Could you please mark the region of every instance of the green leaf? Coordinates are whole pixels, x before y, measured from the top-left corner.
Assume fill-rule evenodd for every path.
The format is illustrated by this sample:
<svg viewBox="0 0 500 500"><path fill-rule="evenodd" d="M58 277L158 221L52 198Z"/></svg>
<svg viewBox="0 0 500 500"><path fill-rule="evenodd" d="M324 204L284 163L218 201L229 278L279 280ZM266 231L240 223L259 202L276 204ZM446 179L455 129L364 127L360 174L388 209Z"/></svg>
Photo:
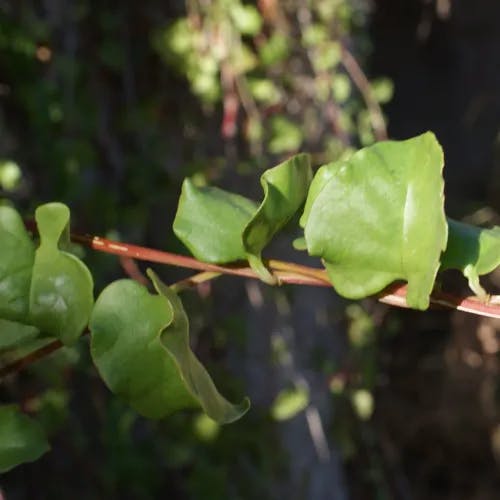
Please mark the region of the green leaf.
<svg viewBox="0 0 500 500"><path fill-rule="evenodd" d="M34 461L50 449L43 431L38 423L22 413L15 406L9 405L0 406L0 472L5 472L22 463Z"/></svg>
<svg viewBox="0 0 500 500"><path fill-rule="evenodd" d="M443 207L442 150L434 135L428 132L406 141L387 141L362 149L346 160L328 165L320 171L318 180L313 182L302 220L309 253L323 258L329 276L338 292L347 298L360 298L376 293L395 280L402 279L408 281L407 303L411 308L426 309L439 265L440 256L447 243L447 226Z"/></svg>
<svg viewBox="0 0 500 500"><path fill-rule="evenodd" d="M256 7L249 5L243 5L236 3L232 5L230 10L231 16L236 27L242 35L255 35L260 32L262 25L262 19Z"/></svg>
<svg viewBox="0 0 500 500"><path fill-rule="evenodd" d="M289 152L294 152L299 148L303 138L302 130L293 122L282 116L276 116L271 121L271 131L272 135L268 147L269 151L274 154L279 154Z"/></svg>
<svg viewBox="0 0 500 500"><path fill-rule="evenodd" d="M286 60L290 54L291 48L291 44L289 38L281 33L276 32L265 42L258 48L259 55L259 59L262 65L267 66L274 66Z"/></svg>
<svg viewBox="0 0 500 500"><path fill-rule="evenodd" d="M272 80L265 78L248 78L248 86L252 95L257 101L262 102L268 104L274 104L280 100L280 94L279 90L276 86Z"/></svg>
<svg viewBox="0 0 500 500"><path fill-rule="evenodd" d="M487 229L473 226L452 220L448 218L448 224L449 232L446 250L442 257L441 264L441 270L452 269L457 269L461 271L468 280L470 287L477 296L485 300L487 298L487 294L480 284L479 277L492 271L500 265L500 227L497 226L491 229Z"/></svg>
<svg viewBox="0 0 500 500"><path fill-rule="evenodd" d="M35 248L19 214L12 208L3 205L0 210L0 317L14 321L27 322L29 307L29 293L32 269L35 256Z"/></svg>
<svg viewBox="0 0 500 500"><path fill-rule="evenodd" d="M240 406L233 406L220 396L206 372L189 348L188 321L179 299L169 288L162 284L154 274L149 272L160 295L151 295L144 286L130 280L120 280L109 285L97 299L90 323L92 337L91 352L93 359L103 379L112 391L126 400L137 411L148 418L161 418L179 409L201 406L211 418L220 422L229 422L238 418L248 409L248 401L244 401Z"/></svg>
<svg viewBox="0 0 500 500"><path fill-rule="evenodd" d="M43 332L56 337L66 344L72 344L77 340L88 322L93 305L93 282L91 274L85 265L75 256L60 250L58 246L67 244L69 231L68 227L70 215L68 207L59 203L51 203L40 206L36 211L35 216L40 236L40 245L36 252L30 292L30 314L31 322Z"/></svg>
<svg viewBox="0 0 500 500"><path fill-rule="evenodd" d="M158 293L168 300L173 310L173 321L162 334L161 339L163 345L175 359L181 376L189 390L194 396L208 416L219 423L227 423L235 421L248 411L250 403L247 397L238 405L233 405L220 395L207 371L191 350L189 344L189 321L181 301L175 292L162 282L152 270L148 270L148 275L151 279Z"/></svg>
<svg viewBox="0 0 500 500"><path fill-rule="evenodd" d="M265 171L261 178L261 183L264 193L264 198L258 209L245 228L243 234L243 241L249 263L264 281L271 283L275 281L263 264L261 258L261 253L263 249L277 232L284 226L297 211L305 200L312 175L309 155L300 153L275 167Z"/></svg>
<svg viewBox="0 0 500 500"><path fill-rule="evenodd" d="M292 389L285 389L280 392L273 403L271 409L272 416L275 420L282 421L292 418L306 408L309 402L309 394L306 388L301 387L297 387Z"/></svg>
<svg viewBox="0 0 500 500"><path fill-rule="evenodd" d="M12 191L16 189L21 181L22 175L21 169L17 163L11 160L0 160L0 185L4 191Z"/></svg>
<svg viewBox="0 0 500 500"><path fill-rule="evenodd" d="M1 319L0 320L0 350L5 350L17 347L34 339L38 336L39 332L37 328L17 322Z"/></svg>
<svg viewBox="0 0 500 500"><path fill-rule="evenodd" d="M246 259L246 254L241 237L245 227L258 207L255 203L242 196L225 191L215 187L196 187L190 179L185 179L175 219L173 225L173 230L176 235L198 260L214 263L223 263Z"/></svg>

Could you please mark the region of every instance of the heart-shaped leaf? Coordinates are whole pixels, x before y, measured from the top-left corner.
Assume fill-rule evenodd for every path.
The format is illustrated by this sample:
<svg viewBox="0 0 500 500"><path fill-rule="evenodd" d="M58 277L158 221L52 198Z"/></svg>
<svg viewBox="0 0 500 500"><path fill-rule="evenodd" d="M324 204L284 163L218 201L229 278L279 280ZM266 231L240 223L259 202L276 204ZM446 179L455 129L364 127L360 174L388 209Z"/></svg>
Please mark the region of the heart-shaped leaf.
<svg viewBox="0 0 500 500"><path fill-rule="evenodd" d="M312 175L309 154L298 154L275 167L265 171L261 177L261 183L264 193L264 198L256 212L246 226L242 235L244 247L247 253L247 258L250 264L263 280L272 284L275 280L262 262L261 253L264 248L278 231L289 221L305 201L311 181Z"/></svg>
<svg viewBox="0 0 500 500"><path fill-rule="evenodd" d="M154 274L149 272L159 294L151 295L144 286L130 280L115 281L103 291L96 302L90 323L92 338L92 357L103 379L111 390L125 399L137 411L148 418L161 418L179 409L201 406L211 418L222 423L231 422L245 413L249 407L247 399L239 406L230 405L217 391L208 374L190 350L188 332L188 321L179 299L169 288L162 284Z"/></svg>
<svg viewBox="0 0 500 500"><path fill-rule="evenodd" d="M31 322L43 332L56 337L66 344L74 343L87 325L93 305L93 280L88 268L75 256L59 249L60 244L66 245L68 238L68 227L70 216L68 207L60 203L48 203L37 208L35 216L40 236L40 245L36 252L31 283L30 298L30 314Z"/></svg>
<svg viewBox="0 0 500 500"><path fill-rule="evenodd" d="M186 246L195 257L201 261L213 263L225 263L245 259L246 255L241 237L244 228L256 210L257 205L245 197L213 187L196 187L190 179L185 179L175 219L173 225L173 230L176 235Z"/></svg>
<svg viewBox="0 0 500 500"><path fill-rule="evenodd" d="M318 181L313 183L302 221L305 225L305 236L309 254L322 257L332 282L339 293L347 298L360 298L376 293L395 280L402 279L408 281L407 305L419 309L426 309L439 265L440 256L446 245L447 227L443 204L443 151L432 132L428 132L406 141L385 141L360 150L345 161L330 164L322 169Z"/></svg>
<svg viewBox="0 0 500 500"><path fill-rule="evenodd" d="M35 247L27 231L19 214L12 208L5 206L0 208L0 317L13 321L28 322L29 293L32 269L35 257Z"/></svg>
<svg viewBox="0 0 500 500"><path fill-rule="evenodd" d="M34 461L50 449L43 431L38 423L22 413L13 405L0 406L0 472L5 472L22 463Z"/></svg>
<svg viewBox="0 0 500 500"><path fill-rule="evenodd" d="M447 247L441 259L441 270L452 269L457 269L461 271L468 280L470 287L479 298L486 299L487 294L479 282L479 276L486 274L492 271L500 265L500 227L495 227L491 229L487 229L473 226L452 220L448 219L449 234Z"/></svg>

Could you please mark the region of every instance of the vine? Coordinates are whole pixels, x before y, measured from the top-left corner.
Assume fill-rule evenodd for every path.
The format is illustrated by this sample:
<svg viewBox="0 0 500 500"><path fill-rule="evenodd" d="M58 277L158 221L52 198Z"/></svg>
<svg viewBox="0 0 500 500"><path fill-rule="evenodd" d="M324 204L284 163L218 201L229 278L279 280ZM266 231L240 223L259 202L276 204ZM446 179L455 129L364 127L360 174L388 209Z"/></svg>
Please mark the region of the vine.
<svg viewBox="0 0 500 500"><path fill-rule="evenodd" d="M90 333L92 359L99 373L111 391L128 402L139 413L149 418L162 418L176 410L200 407L215 421L226 424L240 418L250 408L248 399L233 405L222 396L189 345L189 321L178 293L189 287L225 274L258 279L270 285L293 284L316 286L334 286L338 293L352 300L372 295L391 305L425 310L430 306L449 307L485 316L500 317L500 297L490 297L479 283L479 276L490 272L500 264L500 228L484 229L447 219L444 210L443 153L434 135L429 132L405 141L383 141L356 152L347 159L322 166L313 178L308 155L302 153L264 172L261 178L264 199L259 203L215 187L197 186L190 178L184 181L173 230L195 258L100 238L69 233L70 209L59 202L39 206L35 213L35 223L25 223L13 207L0 207L0 346L4 352L37 340L48 339L45 344L0 370L0 378L12 374L65 345L72 345L85 333ZM137 279L121 279L106 286L94 303L92 274L81 260L68 252L70 240L98 251L120 255L130 263L135 259L198 270L199 274L167 287L151 269L146 272L155 292L150 293L144 284L145 278L133 268L128 272ZM38 424L11 405L0 406L0 470L5 471L22 462L37 459L49 446ZM324 269L261 257L270 240L291 220L303 205L300 223L304 234L294 242L295 248L321 258ZM460 269L476 296L461 298L434 289L439 270Z"/></svg>

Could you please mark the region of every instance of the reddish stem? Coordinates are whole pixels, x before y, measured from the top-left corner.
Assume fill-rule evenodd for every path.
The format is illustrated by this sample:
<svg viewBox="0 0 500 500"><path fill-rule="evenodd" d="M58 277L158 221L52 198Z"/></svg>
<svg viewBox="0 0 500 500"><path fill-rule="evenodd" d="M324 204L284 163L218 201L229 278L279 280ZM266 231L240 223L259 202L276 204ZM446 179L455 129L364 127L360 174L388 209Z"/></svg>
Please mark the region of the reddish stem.
<svg viewBox="0 0 500 500"><path fill-rule="evenodd" d="M198 270L239 276L258 279L258 275L248 266L226 266L204 263L193 258L134 245L117 242L95 236L83 236L72 234L72 240L87 246L96 250L118 255L131 257L136 259ZM331 287L332 285L325 270L277 260L268 260L266 263L270 269L278 278L281 283ZM438 308L442 307L455 309L487 317L500 318L500 297L494 296L487 302L483 302L475 297L459 297L443 292L434 292L430 298L431 305ZM379 301L399 307L408 307L406 303L406 285L395 284L388 287L377 295Z"/></svg>

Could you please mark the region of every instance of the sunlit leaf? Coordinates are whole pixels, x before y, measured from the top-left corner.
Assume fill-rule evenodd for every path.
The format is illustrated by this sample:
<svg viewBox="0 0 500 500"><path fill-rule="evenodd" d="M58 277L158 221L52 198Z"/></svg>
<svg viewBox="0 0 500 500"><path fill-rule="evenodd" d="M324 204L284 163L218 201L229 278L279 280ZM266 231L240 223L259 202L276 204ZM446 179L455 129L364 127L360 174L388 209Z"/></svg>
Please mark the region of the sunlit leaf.
<svg viewBox="0 0 500 500"><path fill-rule="evenodd" d="M402 279L408 281L407 303L412 308L427 309L437 270L441 252L446 247L447 227L443 205L443 154L439 144L431 132L405 141L385 141L363 149L354 154L347 160L328 165L321 170L317 181L313 181L302 222L305 226L305 236L309 253L323 258L330 278L339 293L349 298L359 298L376 293L395 280Z"/></svg>
<svg viewBox="0 0 500 500"><path fill-rule="evenodd" d="M0 185L4 190L9 191L16 189L21 179L22 175L21 169L18 164L11 160L4 160L0 162Z"/></svg>
<svg viewBox="0 0 500 500"><path fill-rule="evenodd" d="M27 322L29 306L29 293L32 269L35 257L35 247L26 229L20 216L13 208L2 206L0 212L0 317L14 321Z"/></svg>
<svg viewBox="0 0 500 500"><path fill-rule="evenodd" d="M307 194L312 175L309 154L299 154L275 167L265 171L261 178L261 182L264 192L264 198L256 212L245 228L243 235L243 242L249 263L264 281L274 281L262 262L261 253L263 249L277 232L284 226L303 204Z"/></svg>
<svg viewBox="0 0 500 500"><path fill-rule="evenodd" d="M492 271L500 265L500 227L495 227L491 229L487 229L473 226L452 220L448 219L449 234L446 250L442 257L441 270L452 269L457 269L461 271L468 280L470 287L478 297L486 300L487 296L479 281L479 276L486 274Z"/></svg>
<svg viewBox="0 0 500 500"><path fill-rule="evenodd" d="M108 286L97 299L90 323L92 338L92 357L103 379L113 392L122 397L138 412L150 418L161 418L177 410L201 406L210 417L222 424L239 418L249 408L247 399L239 406L232 405L219 394L206 371L191 351L189 345L187 317L177 296L150 271L151 277L159 294L153 296L142 285L130 280L117 281Z"/></svg>
<svg viewBox="0 0 500 500"><path fill-rule="evenodd" d="M388 102L392 99L394 92L394 85L392 81L388 78L379 78L371 82L371 87L375 98L379 103L384 104Z"/></svg>
<svg viewBox="0 0 500 500"><path fill-rule="evenodd" d="M196 187L190 179L186 179L184 182L176 216L173 225L173 230L176 235L187 247L196 258L205 262L222 263L245 259L246 255L241 236L245 227L257 209L257 205L253 202L242 196L225 191L215 187Z"/></svg>
<svg viewBox="0 0 500 500"><path fill-rule="evenodd" d="M75 342L87 324L93 305L93 282L91 274L85 265L75 256L59 249L59 245L66 245L68 238L68 227L70 215L68 207L59 203L50 203L38 207L35 215L40 236L40 245L36 252L30 291L30 318L32 323L45 333L56 337L66 344Z"/></svg>
<svg viewBox="0 0 500 500"><path fill-rule="evenodd" d="M269 151L272 153L277 154L289 152L295 152L300 146L303 139L303 135L302 131L298 126L288 119L282 116L276 116L271 121L271 138L268 145Z"/></svg>
<svg viewBox="0 0 500 500"><path fill-rule="evenodd" d="M273 403L271 409L271 414L275 420L282 421L292 418L306 408L309 402L309 392L304 388L298 387L291 389L285 389L280 392Z"/></svg>
<svg viewBox="0 0 500 500"><path fill-rule="evenodd" d="M312 62L316 70L320 72L327 71L332 69L340 62L341 58L341 49L339 43L335 41L329 41L322 44L315 48L313 52L313 57Z"/></svg>
<svg viewBox="0 0 500 500"><path fill-rule="evenodd" d="M342 103L346 102L350 95L351 91L351 86L350 79L344 73L340 73L335 75L332 82L332 91L334 99L337 103Z"/></svg>
<svg viewBox="0 0 500 500"><path fill-rule="evenodd" d="M257 8L252 5L244 5L237 3L232 3L230 11L233 21L238 31L244 35L255 35L260 32L262 24L262 19Z"/></svg>
<svg viewBox="0 0 500 500"><path fill-rule="evenodd" d="M280 98L280 93L278 89L274 83L270 79L262 78L249 78L248 81L249 88L254 98L258 101L263 102L267 104L272 104L277 102Z"/></svg>
<svg viewBox="0 0 500 500"><path fill-rule="evenodd" d="M351 401L353 406L356 413L360 419L365 421L370 419L373 413L375 404L373 396L371 392L365 389L359 389L354 391L351 397Z"/></svg>
<svg viewBox="0 0 500 500"><path fill-rule="evenodd" d="M10 405L0 406L0 472L5 472L20 464L27 462L32 462L49 450L49 446L43 431L38 423L22 413L14 406Z"/></svg>

